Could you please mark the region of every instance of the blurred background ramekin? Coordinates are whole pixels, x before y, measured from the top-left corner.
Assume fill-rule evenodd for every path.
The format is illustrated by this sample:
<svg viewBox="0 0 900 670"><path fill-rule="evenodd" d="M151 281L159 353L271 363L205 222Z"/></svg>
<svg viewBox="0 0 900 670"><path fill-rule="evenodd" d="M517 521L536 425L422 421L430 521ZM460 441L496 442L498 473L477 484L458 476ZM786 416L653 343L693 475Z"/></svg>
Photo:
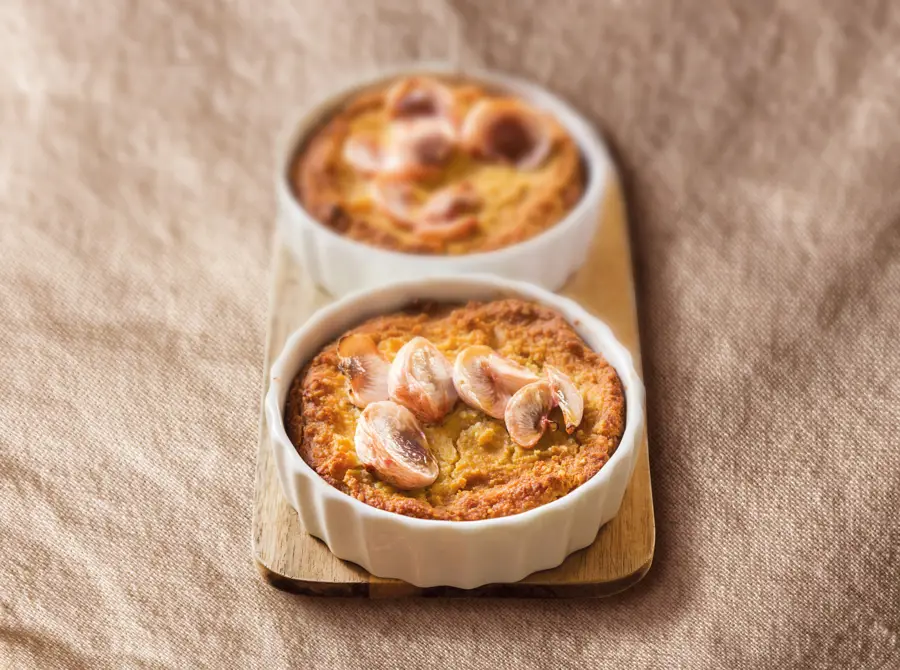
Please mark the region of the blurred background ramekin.
<svg viewBox="0 0 900 670"><path fill-rule="evenodd" d="M483 70L460 70L438 65L422 65L382 73L351 85L326 98L304 114L290 136L279 163L277 179L279 229L285 243L316 283L334 296L395 281L467 273L488 273L512 279L529 281L550 290L557 290L585 261L598 226L603 199L613 174L613 167L608 151L591 124L567 103L538 85L505 75ZM300 204L291 181L292 166L298 152L317 128L344 103L364 90L379 86L396 77L426 75L457 77L510 93L553 115L568 132L579 147L586 172L586 188L576 206L557 223L535 237L497 250L463 255L421 255L386 250L344 237L313 218Z"/></svg>

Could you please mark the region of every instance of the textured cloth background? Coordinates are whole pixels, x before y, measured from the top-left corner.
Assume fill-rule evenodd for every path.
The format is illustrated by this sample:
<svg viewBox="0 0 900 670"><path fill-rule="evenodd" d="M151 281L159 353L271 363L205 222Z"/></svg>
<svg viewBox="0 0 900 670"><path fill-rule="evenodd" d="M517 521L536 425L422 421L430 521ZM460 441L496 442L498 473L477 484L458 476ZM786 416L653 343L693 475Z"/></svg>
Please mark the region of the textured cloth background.
<svg viewBox="0 0 900 670"><path fill-rule="evenodd" d="M892 668L900 666L900 332L900 12L893 2L576 2L377 1L68 3L7 0L0 5L0 473L0 667L380 667L555 668L581 667ZM263 585L250 559L250 518L274 207L272 176L278 136L303 105L363 69L415 59L448 57L528 76L566 96L595 120L615 148L630 203L643 329L658 540L655 566L638 587L608 601L342 601L301 599Z"/></svg>

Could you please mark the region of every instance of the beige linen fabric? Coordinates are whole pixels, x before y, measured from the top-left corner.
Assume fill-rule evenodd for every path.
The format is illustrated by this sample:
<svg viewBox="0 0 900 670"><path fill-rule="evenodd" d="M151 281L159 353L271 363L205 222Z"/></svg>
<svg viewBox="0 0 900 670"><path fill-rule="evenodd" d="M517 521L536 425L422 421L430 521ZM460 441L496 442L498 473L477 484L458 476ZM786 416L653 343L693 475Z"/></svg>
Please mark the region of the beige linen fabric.
<svg viewBox="0 0 900 670"><path fill-rule="evenodd" d="M885 2L491 2L119 2L75 3L8 0L0 5L0 520L0 668L239 667L694 668L900 668L900 332L900 10ZM658 542L654 568L637 588L607 601L343 601L302 599L263 585L250 559L250 515L274 207L272 169L279 132L303 105L360 70L410 59L449 57L532 77L570 99L602 127L617 153L632 213L648 394Z"/></svg>

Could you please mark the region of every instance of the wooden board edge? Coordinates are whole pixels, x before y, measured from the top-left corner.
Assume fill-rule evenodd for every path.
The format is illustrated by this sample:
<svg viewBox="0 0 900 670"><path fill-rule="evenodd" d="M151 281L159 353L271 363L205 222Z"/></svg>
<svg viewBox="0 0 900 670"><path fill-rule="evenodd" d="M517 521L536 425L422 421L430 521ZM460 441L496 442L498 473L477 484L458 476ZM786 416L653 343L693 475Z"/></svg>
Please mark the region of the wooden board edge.
<svg viewBox="0 0 900 670"><path fill-rule="evenodd" d="M255 554L254 562L263 580L269 585L282 591L303 596L319 598L344 598L397 599L414 597L435 598L486 598L507 599L511 598L592 599L610 597L631 588L644 578L651 568L653 559L652 553L647 561L632 573L615 580L601 583L577 583L550 585L517 583L503 584L491 584L473 589L465 589L443 586L422 588L400 581L342 583L320 582L292 579L272 570Z"/></svg>
<svg viewBox="0 0 900 670"><path fill-rule="evenodd" d="M254 563L264 582L273 587L283 591L299 595L315 597L349 597L353 598L368 597L370 585L368 582L317 582L293 579L269 568L258 554L254 553Z"/></svg>
<svg viewBox="0 0 900 670"><path fill-rule="evenodd" d="M257 560L259 549L259 517L257 513L257 500L264 475L262 471L263 452L267 444L267 424L265 416L265 398L269 387L268 379L271 366L272 344L271 321L275 307L278 283L277 278L282 266L282 258L280 234L276 229L271 238L270 245L272 250L271 256L275 261L271 266L268 289L265 330L261 386L259 401L259 417L257 446L254 467L254 488L251 501L253 508L251 528L251 551L255 561Z"/></svg>

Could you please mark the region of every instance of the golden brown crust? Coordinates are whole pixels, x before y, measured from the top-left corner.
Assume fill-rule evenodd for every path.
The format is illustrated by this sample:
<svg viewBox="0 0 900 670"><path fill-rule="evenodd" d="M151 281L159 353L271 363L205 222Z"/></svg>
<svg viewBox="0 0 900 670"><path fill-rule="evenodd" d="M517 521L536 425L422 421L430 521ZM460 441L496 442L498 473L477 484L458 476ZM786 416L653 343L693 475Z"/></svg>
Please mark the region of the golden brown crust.
<svg viewBox="0 0 900 670"><path fill-rule="evenodd" d="M584 192L585 179L581 156L576 143L558 124L554 124L554 144L551 154L540 168L530 171L517 170L514 166L481 161L458 150L450 163L421 184L425 193L430 193L450 184L465 181L474 184L487 203L479 219L479 227L475 233L460 240L421 239L376 209L367 195L368 177L359 174L342 158L342 146L351 132L371 135L380 133L389 122L382 103L390 83L380 89L362 94L345 105L316 132L299 153L293 165L291 177L297 199L313 217L339 234L377 247L409 253L430 254L463 254L495 250L529 239L557 223L570 211ZM477 101L495 95L479 85L448 82L454 93L462 114Z"/></svg>
<svg viewBox="0 0 900 670"><path fill-rule="evenodd" d="M618 375L601 355L592 351L556 311L516 298L483 303L472 302L464 306L426 304L370 320L349 332L368 332L390 359L406 341L417 335L425 336L452 361L458 351L472 344L485 344L538 373L546 362L568 374L585 398L584 420L571 437L563 430L548 432L533 450L520 447L511 442L503 423L459 402L440 425L423 426L441 470L437 480L430 487L404 492L382 482L357 461L353 436L360 411L349 402L347 379L338 371L336 343L328 344L293 380L285 406L285 429L303 459L329 484L371 506L414 517L448 520L473 520L513 515L552 501L579 487L601 469L618 445L625 427L625 396Z"/></svg>

